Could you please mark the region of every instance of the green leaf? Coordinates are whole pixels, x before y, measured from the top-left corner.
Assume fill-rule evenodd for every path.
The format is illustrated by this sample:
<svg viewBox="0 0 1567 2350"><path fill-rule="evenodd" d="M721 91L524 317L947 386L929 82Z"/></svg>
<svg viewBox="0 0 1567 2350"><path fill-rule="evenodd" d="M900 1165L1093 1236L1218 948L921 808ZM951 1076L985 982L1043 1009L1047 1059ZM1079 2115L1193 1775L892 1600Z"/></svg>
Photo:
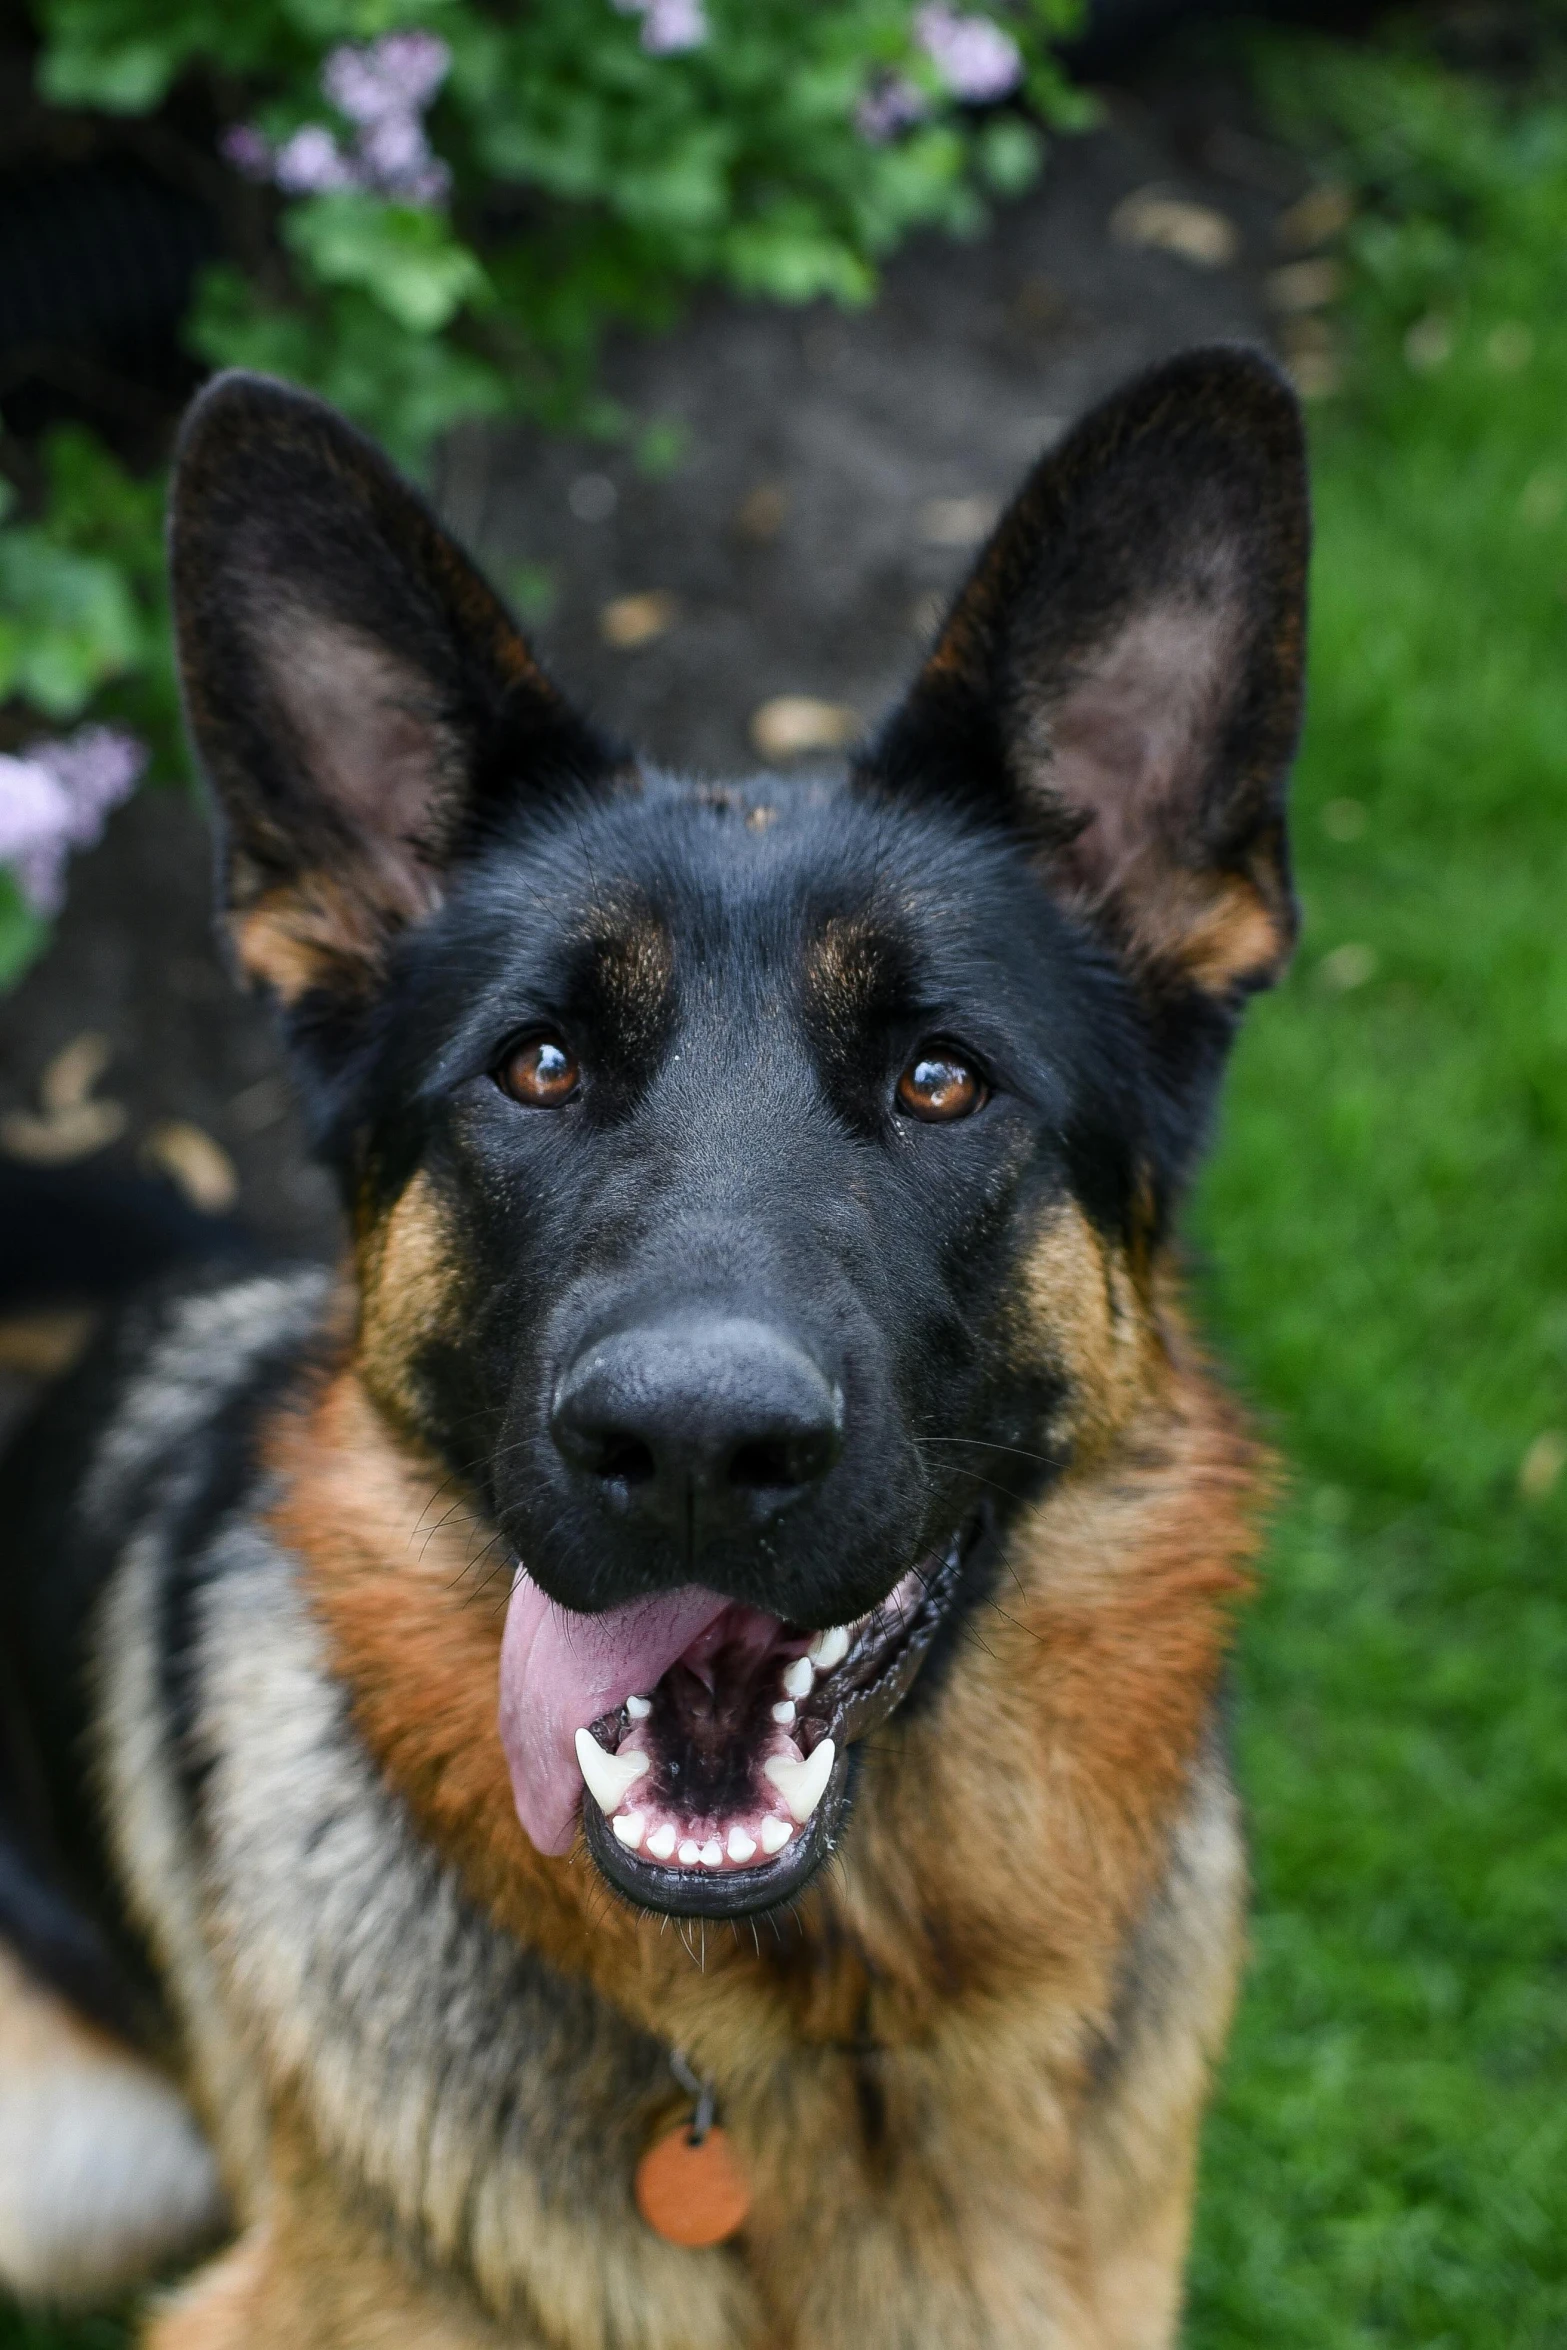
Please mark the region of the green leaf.
<svg viewBox="0 0 1567 2350"><path fill-rule="evenodd" d="M976 138L976 157L985 180L999 195L1014 196L1022 193L1037 177L1043 161L1043 142L1033 126L1014 115L1003 115L982 126Z"/></svg>
<svg viewBox="0 0 1567 2350"><path fill-rule="evenodd" d="M522 390L500 365L445 338L406 331L357 288L336 292L319 309L284 309L270 302L235 270L219 269L206 274L188 336L194 348L215 364L250 367L310 385L379 437L408 471L423 472L436 439L458 421L502 414L518 406Z"/></svg>
<svg viewBox="0 0 1567 2350"><path fill-rule="evenodd" d="M555 608L558 592L555 574L550 566L534 562L515 562L507 571L504 584L508 598L518 618L526 624L539 625L548 620Z"/></svg>
<svg viewBox="0 0 1567 2350"><path fill-rule="evenodd" d="M286 241L321 285L362 288L401 328L428 336L447 326L464 305L483 301L490 293L489 281L475 254L455 239L444 216L433 209L390 203L356 191L312 197L288 211L282 227Z"/></svg>
<svg viewBox="0 0 1567 2350"><path fill-rule="evenodd" d="M43 951L51 935L51 924L28 904L13 874L0 865L0 991L14 985Z"/></svg>
<svg viewBox="0 0 1567 2350"><path fill-rule="evenodd" d="M103 557L79 555L52 543L41 528L0 529L0 697L18 693L58 720L76 716L101 684L132 666L141 648L142 632L134 600L118 565Z"/></svg>
<svg viewBox="0 0 1567 2350"><path fill-rule="evenodd" d="M673 416L650 419L639 431L635 445L635 460L640 471L649 479L665 479L677 472L685 462L690 446L690 432L682 419Z"/></svg>

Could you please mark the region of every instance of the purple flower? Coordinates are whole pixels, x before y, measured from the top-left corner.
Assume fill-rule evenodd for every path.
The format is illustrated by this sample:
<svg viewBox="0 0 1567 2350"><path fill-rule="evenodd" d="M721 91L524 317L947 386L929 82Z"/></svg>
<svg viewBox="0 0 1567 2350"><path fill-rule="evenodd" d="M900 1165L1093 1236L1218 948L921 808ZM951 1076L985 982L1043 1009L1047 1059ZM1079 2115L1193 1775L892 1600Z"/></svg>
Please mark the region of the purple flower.
<svg viewBox="0 0 1567 2350"><path fill-rule="evenodd" d="M356 157L367 182L381 192L409 201L425 203L441 200L450 190L450 169L432 152L421 123L412 115L390 115L364 128L356 144Z"/></svg>
<svg viewBox="0 0 1567 2350"><path fill-rule="evenodd" d="M861 135L872 143L884 143L926 117L930 110L926 96L911 80L901 75L885 75L862 94L855 111L855 124Z"/></svg>
<svg viewBox="0 0 1567 2350"><path fill-rule="evenodd" d="M367 126L385 122L390 117L415 117L430 105L450 69L450 47L437 36L421 31L388 34L365 46L341 45L329 54L320 77L325 95L350 121Z"/></svg>
<svg viewBox="0 0 1567 2350"><path fill-rule="evenodd" d="M127 796L147 761L146 747L122 729L88 725L71 737L38 740L24 747L19 756L0 755L0 862L11 868L32 908L41 915L54 915L63 900L64 867L70 851L96 842L109 811Z"/></svg>
<svg viewBox="0 0 1567 2350"><path fill-rule="evenodd" d="M431 150L421 117L443 83L450 66L450 50L443 40L422 30L387 35L367 45L342 44L328 55L321 72L322 92L356 128L352 148L346 153L333 132L322 124L305 124L276 150L254 125L235 126L220 142L226 158L249 177L272 180L286 195L310 195L358 188L409 203L434 204L450 193L450 170Z"/></svg>
<svg viewBox="0 0 1567 2350"><path fill-rule="evenodd" d="M708 36L708 26L702 0L647 0L640 43L649 54L662 55L682 53L703 46Z"/></svg>
<svg viewBox="0 0 1567 2350"><path fill-rule="evenodd" d="M285 194L302 195L338 191L363 184L353 164L342 152L333 134L321 124L307 124L294 133L277 151L273 161L273 176L276 184Z"/></svg>
<svg viewBox="0 0 1567 2350"><path fill-rule="evenodd" d="M991 103L1009 94L1022 78L1023 64L1016 42L987 16L961 16L938 0L917 10L914 20L915 36L955 97L971 103Z"/></svg>
<svg viewBox="0 0 1567 2350"><path fill-rule="evenodd" d="M33 911L45 915L56 913L63 898L63 873L68 851L69 802L51 775L37 762L0 754L0 862L11 869Z"/></svg>
<svg viewBox="0 0 1567 2350"><path fill-rule="evenodd" d="M220 150L228 161L245 177L263 182L271 179L273 171L273 148L262 132L253 125L242 124L230 127L220 138Z"/></svg>
<svg viewBox="0 0 1567 2350"><path fill-rule="evenodd" d="M677 54L702 46L708 37L709 29L702 0L612 0L612 5L622 14L643 16L641 44L648 53L656 55Z"/></svg>

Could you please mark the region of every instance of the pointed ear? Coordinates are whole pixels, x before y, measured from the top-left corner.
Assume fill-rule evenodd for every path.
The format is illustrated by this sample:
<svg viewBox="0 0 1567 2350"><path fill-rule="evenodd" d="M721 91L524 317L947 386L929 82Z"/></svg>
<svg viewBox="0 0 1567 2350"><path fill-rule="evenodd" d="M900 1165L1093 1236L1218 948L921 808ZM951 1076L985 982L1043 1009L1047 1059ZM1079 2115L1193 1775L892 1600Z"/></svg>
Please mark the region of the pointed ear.
<svg viewBox="0 0 1567 2350"><path fill-rule="evenodd" d="M193 405L182 435L173 478L170 557L179 659L189 731L219 807L221 892L239 964L289 1006L307 997L362 998L373 993L392 939L439 904L446 869L522 791L595 781L613 771L615 757L572 712L539 667L497 597L380 453L328 406L265 378L232 373L216 380Z"/></svg>
<svg viewBox="0 0 1567 2350"><path fill-rule="evenodd" d="M1025 828L1055 892L1106 937L1144 992L1191 991L1228 1005L1280 975L1297 930L1285 824L1285 790L1301 717L1308 509L1302 432L1295 398L1267 360L1237 348L1192 352L1142 377L1088 416L1035 470L982 553L911 693L863 762L864 781L884 789L936 791Z"/></svg>

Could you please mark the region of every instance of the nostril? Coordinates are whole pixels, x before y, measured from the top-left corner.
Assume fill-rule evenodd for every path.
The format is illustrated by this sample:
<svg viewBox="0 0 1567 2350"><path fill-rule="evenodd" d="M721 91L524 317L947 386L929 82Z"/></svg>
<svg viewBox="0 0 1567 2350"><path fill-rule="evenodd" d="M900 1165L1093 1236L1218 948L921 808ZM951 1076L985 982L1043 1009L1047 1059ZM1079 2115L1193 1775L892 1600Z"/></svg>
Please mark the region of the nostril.
<svg viewBox="0 0 1567 2350"><path fill-rule="evenodd" d="M730 1486L744 1490L781 1492L796 1489L816 1481L831 1464L832 1446L830 1439L795 1436L754 1438L739 1444L730 1455L725 1476Z"/></svg>
<svg viewBox="0 0 1567 2350"><path fill-rule="evenodd" d="M613 1434L603 1438L592 1466L594 1473L605 1480L636 1487L653 1481L657 1471L654 1454L647 1444L634 1436Z"/></svg>
<svg viewBox="0 0 1567 2350"><path fill-rule="evenodd" d="M746 1442L736 1448L728 1464L727 1481L733 1486L751 1490L781 1489L798 1483L791 1460L791 1447L785 1442L765 1439Z"/></svg>

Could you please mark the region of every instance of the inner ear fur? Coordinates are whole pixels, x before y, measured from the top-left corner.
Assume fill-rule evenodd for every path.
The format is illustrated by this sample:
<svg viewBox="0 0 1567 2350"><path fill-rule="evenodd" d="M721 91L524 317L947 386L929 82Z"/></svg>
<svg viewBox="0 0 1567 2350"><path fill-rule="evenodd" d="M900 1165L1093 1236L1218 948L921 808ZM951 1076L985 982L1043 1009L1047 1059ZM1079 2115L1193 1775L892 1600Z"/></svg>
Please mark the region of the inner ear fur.
<svg viewBox="0 0 1567 2350"><path fill-rule="evenodd" d="M1258 353L1224 347L1190 353L1141 377L1089 415L1033 472L977 560L915 685L863 762L862 781L874 788L936 792L1023 828L1058 896L1105 935L1141 985L1234 1000L1280 975L1297 932L1285 819L1286 784L1301 722L1309 512L1299 404L1278 372Z"/></svg>
<svg viewBox="0 0 1567 2350"><path fill-rule="evenodd" d="M373 990L392 938L439 903L446 867L519 792L601 780L616 764L614 754L573 712L540 667L497 596L377 449L327 405L266 378L234 373L216 379L189 411L177 454L171 502L170 559L178 651L188 728L220 813L220 887L239 963L289 1005L309 994L362 995Z"/></svg>

